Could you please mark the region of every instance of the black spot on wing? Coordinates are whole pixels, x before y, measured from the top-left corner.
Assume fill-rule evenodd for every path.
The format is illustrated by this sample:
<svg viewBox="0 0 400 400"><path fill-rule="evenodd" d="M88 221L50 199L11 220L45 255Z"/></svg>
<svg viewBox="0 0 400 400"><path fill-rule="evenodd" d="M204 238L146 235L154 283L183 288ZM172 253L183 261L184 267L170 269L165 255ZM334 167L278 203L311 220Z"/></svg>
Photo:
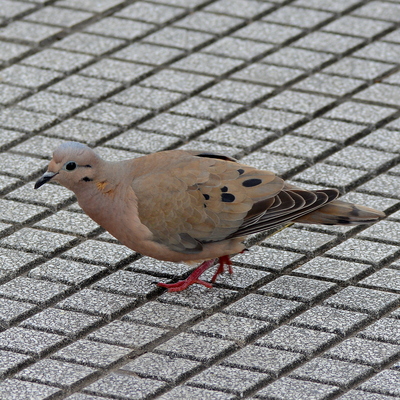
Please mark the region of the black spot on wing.
<svg viewBox="0 0 400 400"><path fill-rule="evenodd" d="M241 175L246 171L243 169L239 169L236 171L240 174L238 175Z"/></svg>
<svg viewBox="0 0 400 400"><path fill-rule="evenodd" d="M228 187L227 186L223 186L220 190L222 191L220 192L227 192L228 191Z"/></svg>
<svg viewBox="0 0 400 400"><path fill-rule="evenodd" d="M233 194L229 193L222 193L221 198L222 201L225 202L233 202L235 200L235 196Z"/></svg>
<svg viewBox="0 0 400 400"><path fill-rule="evenodd" d="M243 181L242 185L245 187L253 187L258 185L262 183L262 180L257 178L254 178L250 179Z"/></svg>
<svg viewBox="0 0 400 400"><path fill-rule="evenodd" d="M204 196L205 200L209 200L210 198L211 197L207 194L203 194L203 198Z"/></svg>
<svg viewBox="0 0 400 400"><path fill-rule="evenodd" d="M234 161L235 163L235 160L230 157L218 154L208 153L199 153L201 154L196 154L197 157L201 157L210 158L219 159L227 161Z"/></svg>

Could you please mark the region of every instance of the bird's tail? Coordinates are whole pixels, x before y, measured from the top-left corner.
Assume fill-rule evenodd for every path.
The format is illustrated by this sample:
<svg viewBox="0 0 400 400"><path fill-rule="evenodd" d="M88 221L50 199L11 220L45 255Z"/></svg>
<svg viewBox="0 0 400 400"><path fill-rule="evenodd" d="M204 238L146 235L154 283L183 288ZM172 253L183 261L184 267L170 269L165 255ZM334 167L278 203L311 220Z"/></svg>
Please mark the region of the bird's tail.
<svg viewBox="0 0 400 400"><path fill-rule="evenodd" d="M338 225L350 225L367 224L375 222L386 216L384 213L375 209L360 205L346 202L339 200L334 200L328 204L312 212L293 221L294 222L313 224Z"/></svg>

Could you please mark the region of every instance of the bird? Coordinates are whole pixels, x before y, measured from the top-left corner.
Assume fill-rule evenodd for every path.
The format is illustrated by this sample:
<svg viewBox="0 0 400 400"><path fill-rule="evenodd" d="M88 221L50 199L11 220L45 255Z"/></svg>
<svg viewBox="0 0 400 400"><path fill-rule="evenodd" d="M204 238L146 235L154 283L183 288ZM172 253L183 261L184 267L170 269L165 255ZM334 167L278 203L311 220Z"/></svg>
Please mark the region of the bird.
<svg viewBox="0 0 400 400"><path fill-rule="evenodd" d="M371 224L386 216L383 212L364 206L338 200L339 191L335 189L306 190L288 183L271 171L262 170L243 164L231 157L213 152L176 149L158 152L127 160L112 162L104 160L91 148L84 144L70 141L62 143L55 151L46 171L36 182L34 188L38 189L47 182L56 182L74 192L80 206L86 214L127 247L139 253L159 260L200 264L186 279L173 283L157 283L171 292L181 291L196 283L211 288L218 275L224 272L226 266L232 274L230 256L246 251L244 241L248 235L264 231L290 223L341 225ZM202 274L218 261L219 265L210 283L199 278Z"/></svg>

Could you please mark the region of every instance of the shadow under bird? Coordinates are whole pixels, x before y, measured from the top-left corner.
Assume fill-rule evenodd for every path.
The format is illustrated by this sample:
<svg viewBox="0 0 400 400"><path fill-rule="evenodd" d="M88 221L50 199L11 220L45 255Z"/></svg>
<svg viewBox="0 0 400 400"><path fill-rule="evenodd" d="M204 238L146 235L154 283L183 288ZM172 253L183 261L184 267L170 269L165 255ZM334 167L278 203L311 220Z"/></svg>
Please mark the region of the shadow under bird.
<svg viewBox="0 0 400 400"><path fill-rule="evenodd" d="M156 259L175 262L202 262L185 280L170 284L158 283L170 291L180 291L195 283L211 288L211 284L198 278L219 259L219 265L211 281L224 271L224 264L232 271L229 256L245 250L244 240L247 235L277 227L285 223L296 222L311 224L346 225L370 224L385 216L382 212L363 206L336 200L339 194L337 189L307 190L288 184L272 172L258 169L242 164L231 157L207 152L178 150L164 151L125 161L109 162L102 159L90 148L83 144L75 142L65 142L56 149L47 170L35 184L35 190L51 180L57 182L74 192L82 209L94 220L122 243L133 250Z"/></svg>

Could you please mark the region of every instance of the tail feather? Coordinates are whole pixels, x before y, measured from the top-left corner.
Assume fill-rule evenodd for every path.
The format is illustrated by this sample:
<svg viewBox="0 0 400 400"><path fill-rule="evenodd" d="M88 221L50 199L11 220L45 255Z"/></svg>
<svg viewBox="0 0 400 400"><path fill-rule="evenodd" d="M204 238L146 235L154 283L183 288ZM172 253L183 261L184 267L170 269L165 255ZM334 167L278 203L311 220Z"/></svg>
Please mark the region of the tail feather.
<svg viewBox="0 0 400 400"><path fill-rule="evenodd" d="M383 212L364 206L346 202L339 200L334 200L328 204L312 212L293 221L302 223L313 224L338 225L350 225L369 224L377 221L386 216Z"/></svg>

